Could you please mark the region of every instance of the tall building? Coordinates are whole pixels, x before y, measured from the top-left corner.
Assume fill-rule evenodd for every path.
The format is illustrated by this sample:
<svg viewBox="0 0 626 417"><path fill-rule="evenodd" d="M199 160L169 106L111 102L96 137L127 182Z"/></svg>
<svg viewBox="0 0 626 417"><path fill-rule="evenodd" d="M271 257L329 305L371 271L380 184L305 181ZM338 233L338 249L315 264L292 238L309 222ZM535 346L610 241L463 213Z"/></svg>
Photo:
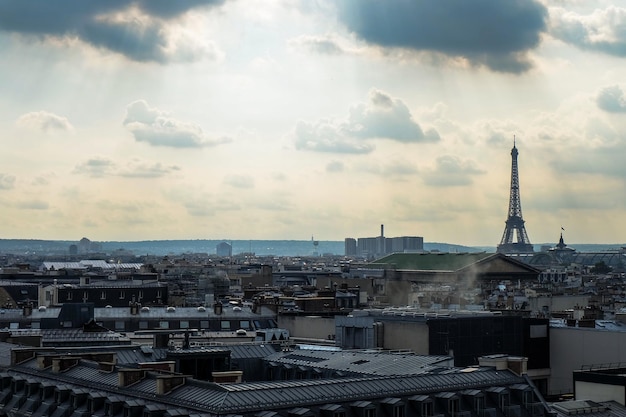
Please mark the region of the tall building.
<svg viewBox="0 0 626 417"><path fill-rule="evenodd" d="M357 254L357 243L355 239L353 238L346 238L345 241L345 255L348 256L356 256Z"/></svg>
<svg viewBox="0 0 626 417"><path fill-rule="evenodd" d="M373 258L378 256L382 256L393 253L416 252L423 252L423 237L415 236L405 236L388 238L384 236L384 225L381 225L380 236L372 237L350 238L345 238L345 256L362 256L368 258Z"/></svg>
<svg viewBox="0 0 626 417"><path fill-rule="evenodd" d="M514 139L514 145L511 151L512 161L509 208L508 213L508 217L505 223L505 229L500 243L497 248L497 252L502 253L531 253L534 251L533 246L530 242L524 224L522 214L517 157L518 159L518 151L515 145L515 137Z"/></svg>
<svg viewBox="0 0 626 417"><path fill-rule="evenodd" d="M226 242L220 242L220 243L216 245L216 255L222 257L231 257L232 255L232 245Z"/></svg>

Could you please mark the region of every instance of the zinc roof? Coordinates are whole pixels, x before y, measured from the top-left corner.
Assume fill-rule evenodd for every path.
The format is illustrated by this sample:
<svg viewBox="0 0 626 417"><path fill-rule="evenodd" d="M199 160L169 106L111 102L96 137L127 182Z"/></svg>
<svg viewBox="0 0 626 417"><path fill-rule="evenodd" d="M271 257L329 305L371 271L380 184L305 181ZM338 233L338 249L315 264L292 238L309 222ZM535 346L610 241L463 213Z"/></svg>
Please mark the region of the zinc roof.
<svg viewBox="0 0 626 417"><path fill-rule="evenodd" d="M445 356L435 356L417 355L410 353L371 352L361 351L330 351L308 350L295 350L291 352L279 352L268 356L263 360L286 365L299 366L344 372L348 374L369 375L413 375L430 371L449 361L451 357Z"/></svg>
<svg viewBox="0 0 626 417"><path fill-rule="evenodd" d="M483 252L481 253L396 253L389 255L377 260L368 266L380 265L381 267L387 265L393 265L396 269L403 270L449 271L456 271L489 257L498 255Z"/></svg>

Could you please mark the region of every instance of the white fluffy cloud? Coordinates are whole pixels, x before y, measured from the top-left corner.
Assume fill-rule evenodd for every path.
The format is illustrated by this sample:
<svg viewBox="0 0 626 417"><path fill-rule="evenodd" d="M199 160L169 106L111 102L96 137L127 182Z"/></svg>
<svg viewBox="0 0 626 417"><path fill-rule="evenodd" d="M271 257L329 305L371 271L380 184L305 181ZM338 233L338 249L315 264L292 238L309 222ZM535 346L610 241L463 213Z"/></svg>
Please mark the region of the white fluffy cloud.
<svg viewBox="0 0 626 417"><path fill-rule="evenodd" d="M27 113L19 117L16 122L16 125L21 128L36 130L40 130L45 132L64 131L73 131L73 126L66 117L60 116L50 112L44 111L36 111Z"/></svg>
<svg viewBox="0 0 626 417"><path fill-rule="evenodd" d="M360 103L351 108L347 120L343 121L333 121L323 120L315 123L299 122L294 131L296 149L323 152L364 154L372 152L375 148L371 143L365 142L370 139L388 139L408 143L437 142L440 138L438 132L432 128L424 132L419 124L413 120L411 112L402 100L394 98L379 90L371 90L367 103Z"/></svg>
<svg viewBox="0 0 626 417"><path fill-rule="evenodd" d="M611 6L604 9L596 9L590 14L584 15L561 8L550 8L551 33L554 37L583 49L593 50L621 57L626 57L626 22L626 8Z"/></svg>
<svg viewBox="0 0 626 417"><path fill-rule="evenodd" d="M230 139L225 137L219 138L210 138L197 124L182 122L171 117L167 113L155 108L150 107L146 101L142 100L138 100L129 104L126 109L126 116L123 123L126 127L134 136L138 142L144 142L154 146L161 146L179 148L195 148L211 146L230 142Z"/></svg>

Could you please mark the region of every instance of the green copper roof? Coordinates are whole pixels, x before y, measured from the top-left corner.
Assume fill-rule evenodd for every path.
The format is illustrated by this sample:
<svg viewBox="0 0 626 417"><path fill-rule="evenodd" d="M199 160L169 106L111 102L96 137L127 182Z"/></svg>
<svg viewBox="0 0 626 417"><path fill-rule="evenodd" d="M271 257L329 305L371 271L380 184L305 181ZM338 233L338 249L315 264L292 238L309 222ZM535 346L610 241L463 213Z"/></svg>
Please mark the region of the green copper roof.
<svg viewBox="0 0 626 417"><path fill-rule="evenodd" d="M403 270L426 270L455 271L494 255L491 253L480 252L482 253L398 253L389 255L377 260L368 266L375 268L378 267L382 268L391 267Z"/></svg>

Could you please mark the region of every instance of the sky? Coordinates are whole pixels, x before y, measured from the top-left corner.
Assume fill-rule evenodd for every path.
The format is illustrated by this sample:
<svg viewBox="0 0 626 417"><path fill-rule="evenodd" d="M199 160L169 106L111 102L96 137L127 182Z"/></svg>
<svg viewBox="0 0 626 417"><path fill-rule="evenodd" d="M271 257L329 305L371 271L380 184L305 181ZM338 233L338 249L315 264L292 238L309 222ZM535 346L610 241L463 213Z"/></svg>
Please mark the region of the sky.
<svg viewBox="0 0 626 417"><path fill-rule="evenodd" d="M626 1L548 0L178 0L0 0L0 238L121 240L186 239L268 239L325 240L377 236L383 223L386 236L423 236L425 241L494 246L501 241L508 212L513 139L517 146L521 203L526 231L532 243L556 243L562 231L567 243L621 243L626 241Z"/></svg>

